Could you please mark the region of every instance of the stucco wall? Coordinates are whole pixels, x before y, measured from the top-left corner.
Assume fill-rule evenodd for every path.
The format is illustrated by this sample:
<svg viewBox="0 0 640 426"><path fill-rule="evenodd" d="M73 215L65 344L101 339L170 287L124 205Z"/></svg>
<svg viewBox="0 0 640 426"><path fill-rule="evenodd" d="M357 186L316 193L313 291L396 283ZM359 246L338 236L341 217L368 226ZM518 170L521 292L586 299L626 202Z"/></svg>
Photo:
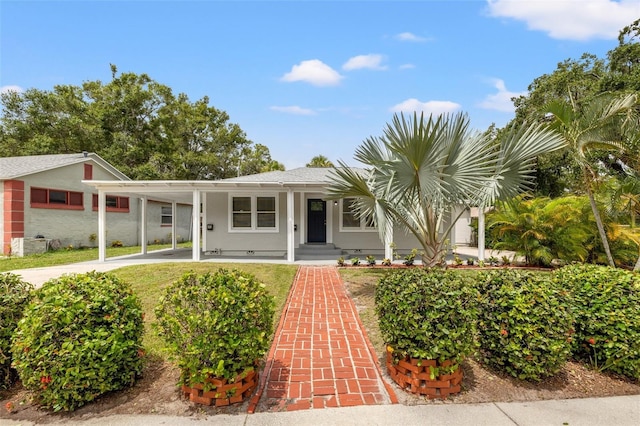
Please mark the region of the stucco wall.
<svg viewBox="0 0 640 426"><path fill-rule="evenodd" d="M230 229L229 193L206 193L207 214L203 229L207 234L205 251L212 252L220 251L222 255L247 255L247 254L280 256L286 253L287 238L286 231L287 208L286 204L287 198L286 192L276 193L278 209L278 232L268 231L235 231ZM246 192L248 193L233 193L238 196L249 195L270 195L275 193ZM205 224L213 224L215 228L211 231L207 231Z"/></svg>

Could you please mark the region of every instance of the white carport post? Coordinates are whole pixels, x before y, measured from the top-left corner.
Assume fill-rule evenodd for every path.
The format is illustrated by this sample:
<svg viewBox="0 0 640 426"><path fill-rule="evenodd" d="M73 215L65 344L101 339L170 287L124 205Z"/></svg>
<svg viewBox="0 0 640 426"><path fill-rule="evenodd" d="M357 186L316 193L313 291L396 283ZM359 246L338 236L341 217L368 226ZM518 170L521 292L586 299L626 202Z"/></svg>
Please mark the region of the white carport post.
<svg viewBox="0 0 640 426"><path fill-rule="evenodd" d="M484 210L484 206L478 206L478 261L485 261L485 225Z"/></svg>
<svg viewBox="0 0 640 426"><path fill-rule="evenodd" d="M206 192L201 196L202 212L202 249L206 254L207 248L207 234L208 234L206 225L207 221L206 220L207 216L206 211L207 213L207 194Z"/></svg>
<svg viewBox="0 0 640 426"><path fill-rule="evenodd" d="M177 227L176 223L177 221L177 204L174 200L172 203L172 225L171 229L172 239L172 250L176 250L177 248L177 237L176 233Z"/></svg>
<svg viewBox="0 0 640 426"><path fill-rule="evenodd" d="M141 241L141 254L147 254L147 197L141 197L141 211L140 209L141 231L140 235Z"/></svg>
<svg viewBox="0 0 640 426"><path fill-rule="evenodd" d="M388 225L384 235L384 255L385 259L393 260L393 249L391 245L392 245L393 241L393 224L388 224Z"/></svg>
<svg viewBox="0 0 640 426"><path fill-rule="evenodd" d="M197 190L193 190L193 197L192 220L192 261L200 261L200 191L196 189ZM175 224L175 216L173 221Z"/></svg>
<svg viewBox="0 0 640 426"><path fill-rule="evenodd" d="M98 262L106 262L106 195L103 190L99 189L98 192L98 239L99 253Z"/></svg>
<svg viewBox="0 0 640 426"><path fill-rule="evenodd" d="M287 194L287 261L293 263L295 260L295 252L294 254L295 246L294 223L294 194L293 190L289 187Z"/></svg>

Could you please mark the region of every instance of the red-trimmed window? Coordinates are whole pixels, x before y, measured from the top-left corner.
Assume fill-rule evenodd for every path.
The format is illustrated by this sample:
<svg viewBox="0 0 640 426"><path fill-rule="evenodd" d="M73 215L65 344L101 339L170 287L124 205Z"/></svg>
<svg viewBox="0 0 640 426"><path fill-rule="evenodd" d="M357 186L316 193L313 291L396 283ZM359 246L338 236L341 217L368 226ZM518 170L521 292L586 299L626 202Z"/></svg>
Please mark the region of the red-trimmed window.
<svg viewBox="0 0 640 426"><path fill-rule="evenodd" d="M38 208L61 209L84 210L83 201L83 193L79 192L63 190L44 188L30 187L31 203L31 208Z"/></svg>
<svg viewBox="0 0 640 426"><path fill-rule="evenodd" d="M111 212L129 212L129 197L123 197L110 195L106 195L106 211ZM93 193L92 200L92 207L93 211L98 211L98 195Z"/></svg>
<svg viewBox="0 0 640 426"><path fill-rule="evenodd" d="M84 180L92 180L93 178L93 169L92 164L84 164Z"/></svg>

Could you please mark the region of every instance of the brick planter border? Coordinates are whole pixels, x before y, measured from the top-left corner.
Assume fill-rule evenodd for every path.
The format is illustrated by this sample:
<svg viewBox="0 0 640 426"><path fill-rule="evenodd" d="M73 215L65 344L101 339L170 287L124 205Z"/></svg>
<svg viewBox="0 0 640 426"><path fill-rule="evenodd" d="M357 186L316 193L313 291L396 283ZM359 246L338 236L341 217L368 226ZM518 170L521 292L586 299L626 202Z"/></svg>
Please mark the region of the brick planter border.
<svg viewBox="0 0 640 426"><path fill-rule="evenodd" d="M238 375L233 383L228 383L226 379L208 378L206 382L216 387L204 392L204 384L197 383L190 386L182 385L182 392L185 397L196 403L209 406L214 405L217 407L243 402L246 398L250 397L257 386L258 382L258 373L254 370Z"/></svg>
<svg viewBox="0 0 640 426"><path fill-rule="evenodd" d="M430 367L448 367L452 365L452 361L446 361L439 363L435 360L421 360L407 357L395 363L392 352L387 351L386 364L388 373L394 381L397 384L404 390L411 393L419 395L425 395L430 399L440 398L442 399L460 392L463 373L460 367L450 374L442 374L437 376L435 380L431 379Z"/></svg>

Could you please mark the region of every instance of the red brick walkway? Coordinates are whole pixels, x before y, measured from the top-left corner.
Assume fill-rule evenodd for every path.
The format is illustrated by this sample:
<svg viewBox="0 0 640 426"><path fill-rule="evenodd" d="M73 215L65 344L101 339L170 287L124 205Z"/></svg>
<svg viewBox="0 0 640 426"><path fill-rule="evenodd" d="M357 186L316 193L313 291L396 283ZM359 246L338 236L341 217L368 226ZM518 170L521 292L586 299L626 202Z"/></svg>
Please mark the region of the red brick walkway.
<svg viewBox="0 0 640 426"><path fill-rule="evenodd" d="M248 411L253 412L259 399L264 397L260 406L272 411L393 403L397 402L393 389L383 381L373 350L363 330L353 302L347 295L342 281L335 267L301 266L298 271L289 295L288 304L282 316L266 363L260 388Z"/></svg>

